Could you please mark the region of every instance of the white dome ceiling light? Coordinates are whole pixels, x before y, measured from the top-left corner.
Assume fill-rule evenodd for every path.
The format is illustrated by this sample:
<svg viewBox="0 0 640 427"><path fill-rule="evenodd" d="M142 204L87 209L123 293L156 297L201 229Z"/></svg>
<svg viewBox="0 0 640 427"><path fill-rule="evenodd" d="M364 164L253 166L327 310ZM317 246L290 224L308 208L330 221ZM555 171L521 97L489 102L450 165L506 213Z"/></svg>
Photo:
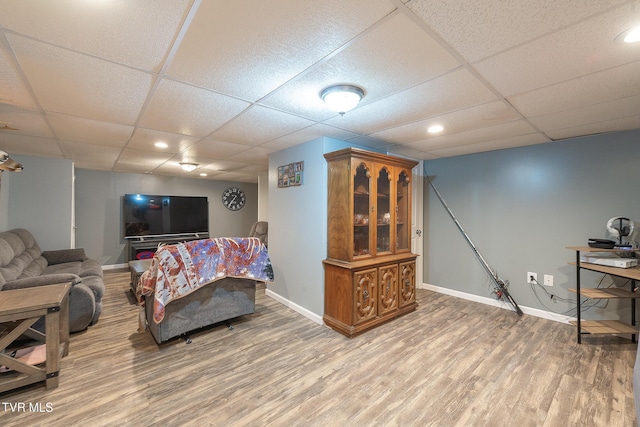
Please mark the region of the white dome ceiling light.
<svg viewBox="0 0 640 427"><path fill-rule="evenodd" d="M321 93L321 97L330 109L339 113L342 115L346 112L354 109L364 96L364 90L359 87L352 85L336 85L325 88Z"/></svg>
<svg viewBox="0 0 640 427"><path fill-rule="evenodd" d="M180 163L179 163L183 170L190 172L196 169L198 165L197 163L182 162Z"/></svg>

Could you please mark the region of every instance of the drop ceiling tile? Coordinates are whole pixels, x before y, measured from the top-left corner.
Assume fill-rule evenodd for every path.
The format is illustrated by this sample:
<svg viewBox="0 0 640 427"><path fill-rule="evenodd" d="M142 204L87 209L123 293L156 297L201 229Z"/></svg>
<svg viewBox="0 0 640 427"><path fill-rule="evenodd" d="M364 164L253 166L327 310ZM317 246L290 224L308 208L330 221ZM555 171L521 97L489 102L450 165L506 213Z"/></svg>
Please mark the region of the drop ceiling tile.
<svg viewBox="0 0 640 427"><path fill-rule="evenodd" d="M461 68L450 73L368 104L349 112L343 116L337 116L324 122L360 133L370 133L431 117L489 102L498 98L466 69Z"/></svg>
<svg viewBox="0 0 640 427"><path fill-rule="evenodd" d="M206 136L214 130L231 119L249 106L249 103L204 89L171 80L163 79L159 83L157 88L141 120L140 126L172 133L201 137Z"/></svg>
<svg viewBox="0 0 640 427"><path fill-rule="evenodd" d="M549 142L542 134L534 133L535 134L530 134L501 139L478 143L462 145L429 151L429 154L440 157L446 157L464 155L510 148L539 144Z"/></svg>
<svg viewBox="0 0 640 427"><path fill-rule="evenodd" d="M403 143L422 140L428 137L427 128L432 125L437 124L441 124L445 128L443 135L453 134L474 129L478 129L512 121L517 120L521 117L518 113L502 101L495 101L458 111L457 111L389 129L371 134L370 136L393 142Z"/></svg>
<svg viewBox="0 0 640 427"><path fill-rule="evenodd" d="M224 172L216 175L216 180L221 181L228 181L232 183L236 182L257 183L258 180L257 175L252 174L248 174L236 172Z"/></svg>
<svg viewBox="0 0 640 427"><path fill-rule="evenodd" d="M53 129L57 137L62 140L81 142L91 145L100 145L116 147L123 147L130 138L134 128L132 126L115 124L103 122L55 113L47 113L47 118Z"/></svg>
<svg viewBox="0 0 640 427"><path fill-rule="evenodd" d="M206 157L212 159L225 159L231 156L247 150L251 148L250 146L222 141L217 141L208 139L204 139L197 144L188 148L184 152L190 155Z"/></svg>
<svg viewBox="0 0 640 427"><path fill-rule="evenodd" d="M3 83L0 86L0 104L4 103L24 107L35 108L36 105L30 93L21 76L16 69L14 64L13 57L9 52L6 45L0 41L0 81Z"/></svg>
<svg viewBox="0 0 640 427"><path fill-rule="evenodd" d="M243 1L223 2L203 1L168 70L168 74L182 80L228 94L233 94L247 100L256 101L334 51L393 10L392 2L385 0L356 0L347 2L340 0L327 0L320 2L302 2L295 0L278 0L267 2L251 2ZM239 73L244 78L238 79Z"/></svg>
<svg viewBox="0 0 640 427"><path fill-rule="evenodd" d="M222 160L210 159L202 158L202 165L201 169L206 172L225 172L236 171L248 166L245 162L241 162L226 160Z"/></svg>
<svg viewBox="0 0 640 427"><path fill-rule="evenodd" d="M508 139L536 133L536 130L528 123L524 119L492 126L455 133L432 137L417 141L401 144L407 147L430 153L433 153L438 150L459 146L476 144Z"/></svg>
<svg viewBox="0 0 640 427"><path fill-rule="evenodd" d="M640 5L635 2L615 9L605 14L584 21L474 64L474 68L505 96L509 96L604 70L640 60L640 49L634 49L614 42L614 38L624 30L632 26L640 13Z"/></svg>
<svg viewBox="0 0 640 427"><path fill-rule="evenodd" d="M335 84L354 84L363 88L365 93L361 106L399 91L403 90L444 74L460 65L448 52L406 16L401 14L396 14L367 33L355 40L341 51L296 80L284 86L260 103L315 120L322 120L337 115L325 106L320 98L320 93L325 87Z"/></svg>
<svg viewBox="0 0 640 427"><path fill-rule="evenodd" d="M17 130L4 130L0 131L5 134L17 134L26 136L30 136L46 138L53 138L54 136L42 112L30 109L23 108L7 104L0 103L0 122L0 126L6 125Z"/></svg>
<svg viewBox="0 0 640 427"><path fill-rule="evenodd" d="M612 119L599 122L585 124L583 125L548 131L547 135L555 140L603 133L625 131L629 130L640 129L640 115L636 115L628 117Z"/></svg>
<svg viewBox="0 0 640 427"><path fill-rule="evenodd" d="M9 34L8 37L40 104L45 110L114 123L134 124L154 80L152 75L98 59Z"/></svg>
<svg viewBox="0 0 640 427"><path fill-rule="evenodd" d="M443 2L439 0L414 0L407 3L408 7L469 61L475 61L511 48L601 13L617 5L628 3L628 0L607 0L591 1L587 0L571 1L544 0L540 1L520 0L510 0L506 2L491 0L478 0L462 2Z"/></svg>
<svg viewBox="0 0 640 427"><path fill-rule="evenodd" d="M78 142L61 140L59 143L65 155L64 157L73 161L75 167L85 169L111 170L113 167L121 151L119 147L89 144L85 144Z"/></svg>
<svg viewBox="0 0 640 427"><path fill-rule="evenodd" d="M608 120L640 115L640 95L628 97L586 106L565 111L548 114L536 117L531 117L529 120L544 132L571 127L575 127Z"/></svg>
<svg viewBox="0 0 640 427"><path fill-rule="evenodd" d="M439 157L412 148L400 145L396 145L389 148L389 153L392 155L397 155L406 157L418 160L431 160L436 159Z"/></svg>
<svg viewBox="0 0 640 427"><path fill-rule="evenodd" d="M314 122L279 111L258 106L254 106L243 113L213 133L207 138L211 139L225 141L245 145L256 146L291 133L295 132L312 125Z"/></svg>
<svg viewBox="0 0 640 427"><path fill-rule="evenodd" d="M114 167L114 170L131 170L143 172L149 172L156 168L168 160L173 156L171 154L151 151L136 150L127 148L123 150L121 155Z"/></svg>
<svg viewBox="0 0 640 427"><path fill-rule="evenodd" d="M145 70L158 71L187 13L192 1L188 0L114 1L58 1L22 0L18 2L11 0L0 0L0 21L4 28L65 48Z"/></svg>
<svg viewBox="0 0 640 427"><path fill-rule="evenodd" d="M261 147L253 147L253 148L229 157L229 160L248 164L257 165L268 165L268 159L269 155L275 151L267 148Z"/></svg>
<svg viewBox="0 0 640 427"><path fill-rule="evenodd" d="M358 136L356 133L319 123L300 130L270 141L260 146L271 149L275 151L284 149L310 141L324 136L341 140L346 140Z"/></svg>
<svg viewBox="0 0 640 427"><path fill-rule="evenodd" d="M199 139L184 135L165 132L151 129L141 128L136 128L131 139L127 145L127 148L132 148L141 150L162 152L175 154L187 149L197 143ZM161 148L153 146L157 142L163 142L167 144L168 148Z"/></svg>
<svg viewBox="0 0 640 427"><path fill-rule="evenodd" d="M0 132L0 148L10 154L17 154L42 157L63 158L63 154L59 147L58 142L54 139L19 135L15 134L11 134L4 132Z"/></svg>
<svg viewBox="0 0 640 427"><path fill-rule="evenodd" d="M640 94L640 60L632 63L584 76L578 78L510 97L509 101L525 116L539 116L612 100Z"/></svg>

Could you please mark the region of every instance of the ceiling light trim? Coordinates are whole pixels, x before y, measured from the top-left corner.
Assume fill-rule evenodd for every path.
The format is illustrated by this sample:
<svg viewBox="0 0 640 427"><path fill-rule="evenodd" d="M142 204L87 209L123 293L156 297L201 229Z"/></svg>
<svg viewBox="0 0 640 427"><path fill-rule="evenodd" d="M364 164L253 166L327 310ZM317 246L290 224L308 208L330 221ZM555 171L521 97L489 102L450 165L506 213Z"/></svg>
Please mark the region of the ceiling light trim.
<svg viewBox="0 0 640 427"><path fill-rule="evenodd" d="M347 112L355 108L365 95L365 93L363 89L357 86L348 84L339 84L330 86L322 90L320 96L330 109L343 115Z"/></svg>
<svg viewBox="0 0 640 427"><path fill-rule="evenodd" d="M200 164L188 162L180 162L179 164L182 168L184 170L187 172L190 172L196 169L199 165Z"/></svg>

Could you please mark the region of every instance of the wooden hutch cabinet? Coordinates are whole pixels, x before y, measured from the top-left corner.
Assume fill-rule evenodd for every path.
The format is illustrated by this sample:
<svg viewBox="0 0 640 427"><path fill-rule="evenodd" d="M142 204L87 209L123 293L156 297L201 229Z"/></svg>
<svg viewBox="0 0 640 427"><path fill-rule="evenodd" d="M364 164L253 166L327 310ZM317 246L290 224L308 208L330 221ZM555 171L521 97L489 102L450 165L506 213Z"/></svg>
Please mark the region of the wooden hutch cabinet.
<svg viewBox="0 0 640 427"><path fill-rule="evenodd" d="M325 274L325 303L323 320L327 325L349 337L355 336L386 321L415 310L417 305L415 297L415 264L417 255L411 253L411 170L418 162L353 148L349 148L325 154L328 165L328 238L327 259L323 261Z"/></svg>

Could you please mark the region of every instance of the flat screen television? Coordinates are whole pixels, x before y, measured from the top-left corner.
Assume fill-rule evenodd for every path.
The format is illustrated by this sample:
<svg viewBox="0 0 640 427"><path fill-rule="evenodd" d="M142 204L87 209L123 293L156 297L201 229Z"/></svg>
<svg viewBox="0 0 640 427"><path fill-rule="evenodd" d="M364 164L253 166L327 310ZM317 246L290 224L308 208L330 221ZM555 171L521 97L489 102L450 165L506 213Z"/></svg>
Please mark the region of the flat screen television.
<svg viewBox="0 0 640 427"><path fill-rule="evenodd" d="M208 214L208 198L204 197L125 194L123 200L123 210L124 238L130 238L139 236L172 235L190 233L208 233L209 229Z"/></svg>

